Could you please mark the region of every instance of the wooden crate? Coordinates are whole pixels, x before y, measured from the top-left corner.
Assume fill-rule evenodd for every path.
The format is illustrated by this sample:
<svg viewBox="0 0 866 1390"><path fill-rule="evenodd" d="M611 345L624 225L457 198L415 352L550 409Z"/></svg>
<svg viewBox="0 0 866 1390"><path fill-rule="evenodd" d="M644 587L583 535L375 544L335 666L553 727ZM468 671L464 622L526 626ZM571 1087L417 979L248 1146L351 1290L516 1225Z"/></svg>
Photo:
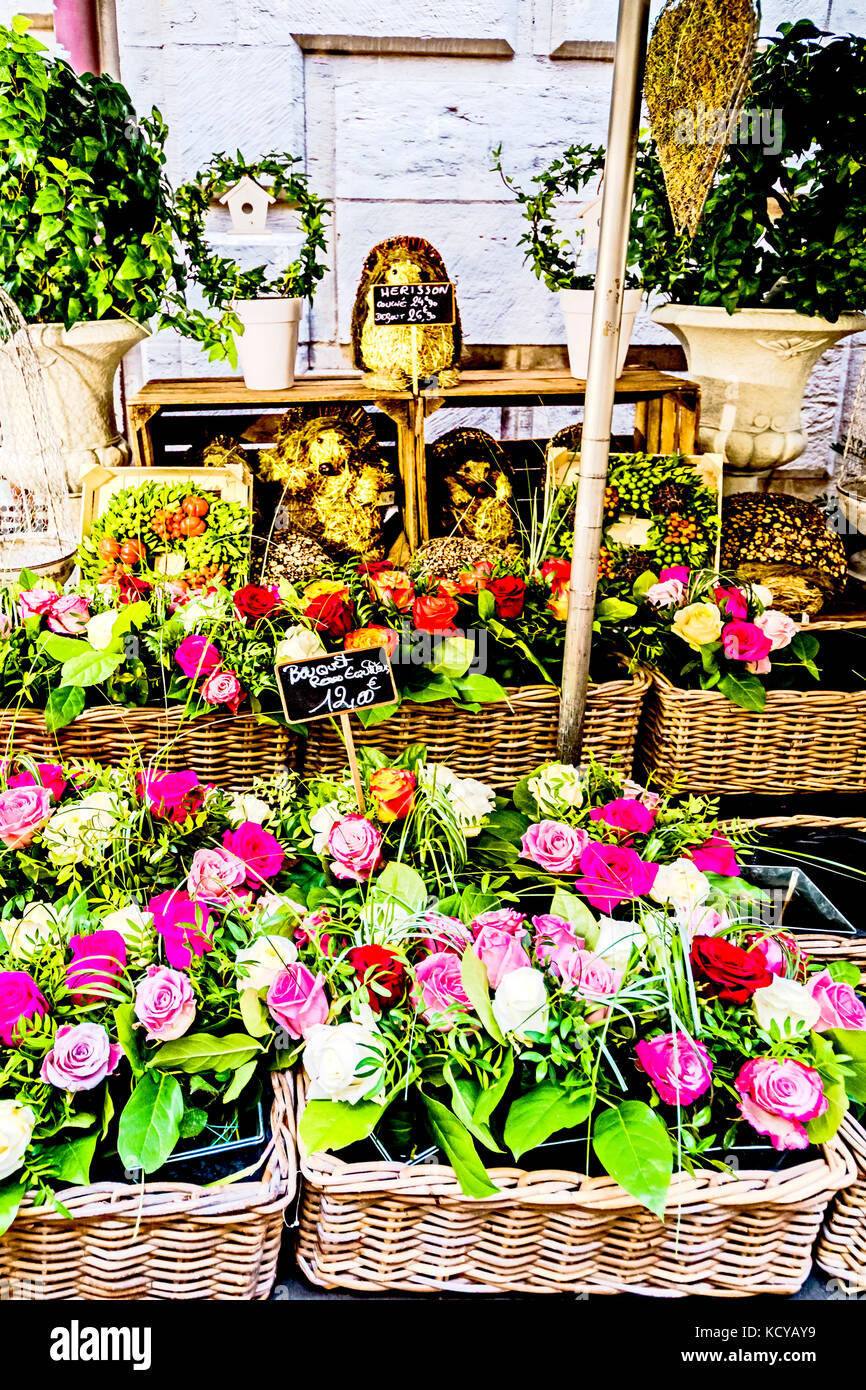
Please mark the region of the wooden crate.
<svg viewBox="0 0 866 1390"><path fill-rule="evenodd" d="M229 502L243 502L251 511L252 497L252 474L245 464L233 464L225 467L208 468L136 467L109 468L97 466L85 475L82 486L81 540L86 539L90 534L94 523L107 509L116 494L126 489L145 483L162 483L170 485L186 481L202 490L213 492L222 500Z"/></svg>

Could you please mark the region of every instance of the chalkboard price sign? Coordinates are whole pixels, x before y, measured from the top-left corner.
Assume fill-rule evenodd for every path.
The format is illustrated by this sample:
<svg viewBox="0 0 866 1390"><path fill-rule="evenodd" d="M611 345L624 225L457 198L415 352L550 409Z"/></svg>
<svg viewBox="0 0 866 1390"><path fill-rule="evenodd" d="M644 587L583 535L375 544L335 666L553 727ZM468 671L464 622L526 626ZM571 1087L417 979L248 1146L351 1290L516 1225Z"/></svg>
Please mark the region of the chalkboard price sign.
<svg viewBox="0 0 866 1390"><path fill-rule="evenodd" d="M345 716L354 711L364 711L395 702L397 695L390 663L385 649L363 649L307 658L277 666L276 676L284 712L289 723L305 723L328 717Z"/></svg>
<svg viewBox="0 0 866 1390"><path fill-rule="evenodd" d="M373 302L374 324L381 326L416 326L449 325L455 323L455 301L453 283L445 281L414 284L394 285L373 285Z"/></svg>

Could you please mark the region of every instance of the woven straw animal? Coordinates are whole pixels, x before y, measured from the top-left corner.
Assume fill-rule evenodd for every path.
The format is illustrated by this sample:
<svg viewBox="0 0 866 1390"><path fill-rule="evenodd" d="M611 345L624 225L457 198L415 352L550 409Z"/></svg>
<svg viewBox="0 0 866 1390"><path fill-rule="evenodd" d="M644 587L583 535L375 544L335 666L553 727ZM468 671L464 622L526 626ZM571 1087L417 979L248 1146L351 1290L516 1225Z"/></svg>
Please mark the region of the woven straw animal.
<svg viewBox="0 0 866 1390"><path fill-rule="evenodd" d="M373 378L371 385L389 389L409 389L413 381L413 330L417 347L416 375L422 379L437 375L441 387L455 386L459 380L458 368L462 349L462 333L459 312L455 302L455 321L453 325L427 325L409 326L375 325L373 308L373 286L379 284L403 285L447 281L449 277L439 254L429 242L416 237L395 237L380 243L369 253L363 268L352 315L352 340L354 365Z"/></svg>
<svg viewBox="0 0 866 1390"><path fill-rule="evenodd" d="M260 478L265 482L279 483L283 486L277 529L312 537L334 558L346 558L352 555L379 557L382 552L382 511L385 493L393 492L394 479L380 452L378 441L369 416L360 408L337 406L322 408L312 415L299 406L288 411L280 424L274 449L261 452Z"/></svg>
<svg viewBox="0 0 866 1390"><path fill-rule="evenodd" d="M500 443L483 430L460 427L452 430L439 438L427 451L427 467L431 533L459 536L489 545L502 546L510 541L514 533L513 494L506 455Z"/></svg>

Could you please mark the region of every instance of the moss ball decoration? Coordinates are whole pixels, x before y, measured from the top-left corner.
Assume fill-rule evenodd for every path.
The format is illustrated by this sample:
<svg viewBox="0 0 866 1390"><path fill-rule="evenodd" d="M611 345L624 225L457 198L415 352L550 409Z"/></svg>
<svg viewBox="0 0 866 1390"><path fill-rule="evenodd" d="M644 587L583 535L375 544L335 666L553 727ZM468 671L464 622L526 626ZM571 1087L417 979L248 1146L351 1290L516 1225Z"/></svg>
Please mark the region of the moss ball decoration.
<svg viewBox="0 0 866 1390"><path fill-rule="evenodd" d="M260 538L258 547L259 553L254 576L257 582L264 584L274 584L284 579L295 587L302 587L310 582L332 563L325 551L311 537L287 532L278 532L273 535L269 543L266 538Z"/></svg>
<svg viewBox="0 0 866 1390"><path fill-rule="evenodd" d="M353 363L383 389L412 389L414 362L419 380L437 376L441 387L455 386L459 380L459 365L462 349L462 332L459 311L455 301L455 321L453 325L425 325L411 326L377 325L373 318L373 286L379 284L417 284L449 281L442 257L430 243L418 237L399 236L383 241L371 250L363 266L352 315Z"/></svg>
<svg viewBox="0 0 866 1390"><path fill-rule="evenodd" d="M738 493L724 499L721 546L721 568L765 585L773 591L773 605L795 616L806 613L813 617L830 598L843 590L848 572L843 540L831 527L823 510L814 504L783 494Z"/></svg>
<svg viewBox="0 0 866 1390"><path fill-rule="evenodd" d="M412 557L409 569L414 575L445 579L457 580L461 574L472 569L476 563L483 561L493 565L513 558L514 547L504 549L475 540L456 536L433 538L419 547Z"/></svg>
<svg viewBox="0 0 866 1390"><path fill-rule="evenodd" d="M456 428L443 435L427 448L427 476L430 528L433 533L453 535L497 546L509 543L514 535L513 490L506 454L499 442L482 429Z"/></svg>

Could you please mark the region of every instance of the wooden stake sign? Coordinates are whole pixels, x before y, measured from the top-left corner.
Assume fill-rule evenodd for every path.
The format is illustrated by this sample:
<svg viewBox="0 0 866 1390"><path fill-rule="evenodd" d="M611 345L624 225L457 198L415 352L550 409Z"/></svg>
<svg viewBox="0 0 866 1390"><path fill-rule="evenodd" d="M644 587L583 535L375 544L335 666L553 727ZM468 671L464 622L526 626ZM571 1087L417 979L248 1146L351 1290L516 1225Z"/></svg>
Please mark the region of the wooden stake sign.
<svg viewBox="0 0 866 1390"><path fill-rule="evenodd" d="M333 717L339 717L360 810L365 811L363 792L349 716L355 710L364 711L396 702L398 698L388 653L384 648L340 652L302 659L277 665L275 673L283 711L289 723L300 724Z"/></svg>
<svg viewBox="0 0 866 1390"><path fill-rule="evenodd" d="M456 314L454 287L450 281L401 284L377 284L372 287L374 323L378 326L411 327L413 395L418 395L418 329L427 326L446 326L455 324Z"/></svg>

